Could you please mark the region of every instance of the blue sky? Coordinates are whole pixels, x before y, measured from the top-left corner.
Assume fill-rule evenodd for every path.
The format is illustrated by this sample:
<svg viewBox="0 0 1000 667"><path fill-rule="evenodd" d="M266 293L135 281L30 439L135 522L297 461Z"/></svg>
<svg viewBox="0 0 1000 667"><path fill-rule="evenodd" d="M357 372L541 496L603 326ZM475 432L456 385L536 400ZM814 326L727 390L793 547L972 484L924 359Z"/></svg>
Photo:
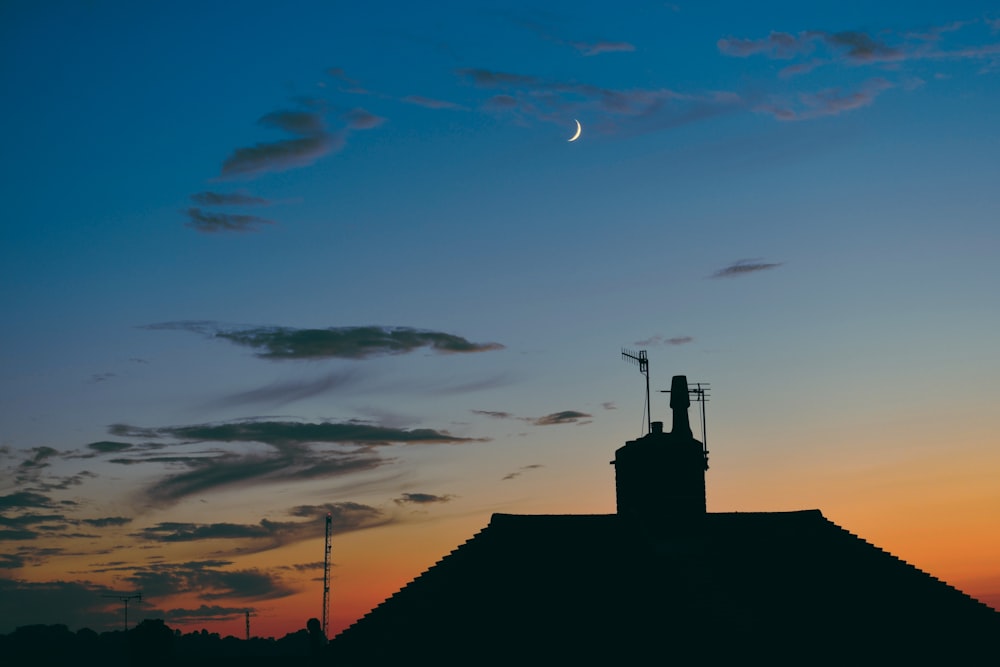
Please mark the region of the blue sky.
<svg viewBox="0 0 1000 667"><path fill-rule="evenodd" d="M0 337L0 433L6 586L27 595L45 582L121 591L150 580L139 547L174 565L208 554L228 554L216 572L271 572L294 561L308 530L292 526L272 543L247 528L230 548L201 539L222 526L305 520L331 504L345 511L340 533L364 552L363 535L427 525L428 552L397 565L404 581L486 522L490 512L614 512L609 455L644 425L642 377L618 358L621 347L649 350L654 392L677 373L711 384L709 510L820 508L836 522L986 599L999 600L998 534L996 341L1000 197L1000 13L986 3L657 3L329 3L135 3L9 2L0 11L4 138L0 297L7 318ZM311 595L308 580L285 579L270 592L212 589L229 605L197 615L198 586L146 610L172 623L232 623L252 603L279 633L304 622L262 602ZM976 519L956 531L952 552L926 547L952 508ZM372 593L342 613L344 624L381 594L346 560L337 575ZM903 531L913 511L935 519ZM653 395L653 417L666 418L666 402ZM2 632L17 623L2 609Z"/></svg>

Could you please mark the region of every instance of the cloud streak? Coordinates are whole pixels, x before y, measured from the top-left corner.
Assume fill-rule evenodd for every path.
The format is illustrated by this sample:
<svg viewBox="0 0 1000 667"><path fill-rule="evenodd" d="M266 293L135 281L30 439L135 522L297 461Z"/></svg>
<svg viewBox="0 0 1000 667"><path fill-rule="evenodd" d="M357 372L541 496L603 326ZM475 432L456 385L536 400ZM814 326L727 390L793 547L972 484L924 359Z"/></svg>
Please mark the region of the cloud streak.
<svg viewBox="0 0 1000 667"><path fill-rule="evenodd" d="M280 172L310 165L330 152L340 149L344 143L343 135L329 132L321 115L315 111L281 110L263 115L257 123L266 127L280 130L292 136L278 141L258 143L249 147L238 148L224 161L220 173L220 178L227 179L254 177L269 172Z"/></svg>
<svg viewBox="0 0 1000 667"><path fill-rule="evenodd" d="M552 413L535 419L531 423L540 426L557 425L575 423L579 423L583 420L589 419L593 416L583 412L570 410Z"/></svg>
<svg viewBox="0 0 1000 667"><path fill-rule="evenodd" d="M935 27L919 32L902 32L886 30L874 33L858 30L830 31L812 30L795 33L773 32L762 38L725 37L715 43L720 53L737 58L760 57L790 63L778 73L784 78L804 76L820 68L837 67L858 70L877 68L882 75L854 84L774 97L750 106L754 111L767 113L781 121L802 121L850 112L871 105L881 93L889 89L913 86L913 76L902 82L891 82L884 77L901 70L908 63L943 60L996 61L1000 56L1000 43L970 44L967 37L956 37L957 42L947 43L950 37L977 25L980 21L965 21Z"/></svg>
<svg viewBox="0 0 1000 667"><path fill-rule="evenodd" d="M711 92L699 94L681 93L667 88L618 90L574 82L547 81L534 76L477 68L465 68L455 71L459 77L475 87L496 91L483 105L484 110L562 124L570 117L583 113L604 117L604 128L612 128L626 119L631 119L633 126L645 130L677 126L744 107L744 103L737 95L727 92Z"/></svg>
<svg viewBox="0 0 1000 667"><path fill-rule="evenodd" d="M593 56L606 53L625 52L631 52L635 51L635 47L631 43L618 41L599 41L594 43L580 42L570 42L571 46L586 56Z"/></svg>
<svg viewBox="0 0 1000 667"><path fill-rule="evenodd" d="M138 569L124 579L135 589L143 591L143 595L150 598L165 597L186 593L195 593L199 599L211 601L226 598L254 600L265 600L286 597L296 592L277 575L255 569L229 570L222 569L232 563L224 560L206 560L180 563L159 563L154 566Z"/></svg>
<svg viewBox="0 0 1000 667"><path fill-rule="evenodd" d="M679 336L667 338L660 334L655 334L654 336L640 341L636 341L634 345L642 347L664 345L682 345L692 343L695 339L690 336Z"/></svg>
<svg viewBox="0 0 1000 667"><path fill-rule="evenodd" d="M340 443L381 446L396 444L457 444L484 441L480 439L454 436L443 430L420 428L411 430L372 425L358 422L308 422L246 420L234 422L167 427L152 429L121 424L113 425L110 429L115 435L138 437L169 437L188 442L258 442L280 447L321 443Z"/></svg>
<svg viewBox="0 0 1000 667"><path fill-rule="evenodd" d="M316 378L275 382L259 388L237 393L216 401L213 405L221 407L229 407L243 405L258 405L265 404L273 406L281 405L318 396L354 385L358 381L357 373L352 370L337 372L332 372Z"/></svg>
<svg viewBox="0 0 1000 667"><path fill-rule="evenodd" d="M201 206L266 206L271 204L270 200L240 192L232 193L220 193L208 191L204 191L190 196L192 201Z"/></svg>
<svg viewBox="0 0 1000 667"><path fill-rule="evenodd" d="M507 474L502 477L500 481L506 481L514 479L520 476L526 472L544 467L543 465L539 464L532 464L530 465L523 466L517 470Z"/></svg>
<svg viewBox="0 0 1000 667"><path fill-rule="evenodd" d="M185 498L211 493L218 490L335 477L372 470L391 462L375 452L374 448L395 445L466 444L486 441L486 439L456 436L444 431L425 428L403 429L352 422L323 422L317 423L253 420L236 422L155 428L134 427L126 424L111 425L108 430L116 436L150 439L170 438L179 442L167 446L180 451L176 454L144 450L129 452L130 456L108 459L113 463L128 465L169 463L184 469L152 482L139 492L139 501L152 508L169 506ZM238 443L259 443L267 446L266 450L226 447ZM192 445L216 444L215 450L192 450ZM349 450L320 448L324 445L347 446Z"/></svg>
<svg viewBox="0 0 1000 667"><path fill-rule="evenodd" d="M782 121L800 121L835 115L869 106L884 91L895 87L882 77L866 81L856 90L848 91L838 88L825 89L815 93L803 93L790 100L775 100L757 105L755 111L767 113Z"/></svg>
<svg viewBox="0 0 1000 667"><path fill-rule="evenodd" d="M426 505L440 503L445 503L451 501L455 496L450 494L442 495L438 495L426 493L404 493L399 497L392 501L398 505L412 504L421 505Z"/></svg>
<svg viewBox="0 0 1000 667"><path fill-rule="evenodd" d="M219 212L207 212L195 207L190 207L186 212L188 219L186 226L203 233L238 232L252 232L259 231L263 226L274 224L273 221L257 216L246 214L239 214Z"/></svg>
<svg viewBox="0 0 1000 667"><path fill-rule="evenodd" d="M910 55L904 47L892 46L861 31L826 32L813 30L793 34L781 32L772 32L764 39L724 38L717 41L717 48L725 55L744 58L759 55L773 59L788 60L799 57L811 55L823 47L831 60L842 60L852 64L865 64L903 60Z"/></svg>
<svg viewBox="0 0 1000 667"><path fill-rule="evenodd" d="M736 277L780 267L783 263L769 263L756 260L740 260L713 273L711 278L727 278Z"/></svg>
<svg viewBox="0 0 1000 667"><path fill-rule="evenodd" d="M505 347L497 343L475 343L454 334L403 327L358 326L352 327L334 327L323 329L299 329L288 327L257 327L228 330L213 322L195 321L152 324L143 328L155 330L185 330L200 333L258 350L257 357L275 360L339 358L348 359L362 359L376 356L405 354L423 348L442 353L467 353L499 350Z"/></svg>
<svg viewBox="0 0 1000 667"><path fill-rule="evenodd" d="M430 109L440 109L461 110L465 108L457 103L430 98L420 95L410 95L401 99L406 103L415 105Z"/></svg>
<svg viewBox="0 0 1000 667"><path fill-rule="evenodd" d="M591 414L579 411L571 410L561 411L552 413L539 417L521 417L505 411L481 410L471 410L472 413L488 417L494 419L511 419L523 421L530 423L536 426L546 426L573 423L589 423L581 420L588 420L592 418Z"/></svg>
<svg viewBox="0 0 1000 667"><path fill-rule="evenodd" d="M363 504L351 502L341 502L315 506L303 505L293 508L288 512L293 517L307 519L303 521L277 521L262 519L258 524L211 523L207 524L176 522L161 522L132 534L133 537L148 541L167 543L207 541L212 540L233 540L250 544L237 549L241 553L265 551L301 541L313 539L324 531L327 515L331 520L331 530L335 535L388 524L393 521L382 510Z"/></svg>

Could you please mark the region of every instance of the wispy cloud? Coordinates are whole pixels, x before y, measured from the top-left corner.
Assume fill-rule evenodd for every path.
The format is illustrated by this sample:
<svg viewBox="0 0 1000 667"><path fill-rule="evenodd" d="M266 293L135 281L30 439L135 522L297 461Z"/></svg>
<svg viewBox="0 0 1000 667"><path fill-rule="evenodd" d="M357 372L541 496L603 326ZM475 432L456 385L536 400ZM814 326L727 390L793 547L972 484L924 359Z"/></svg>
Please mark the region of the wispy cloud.
<svg viewBox="0 0 1000 667"><path fill-rule="evenodd" d="M871 105L881 93L894 87L888 80L877 77L866 82L856 90L848 91L838 88L825 89L814 93L802 93L790 99L776 98L756 106L755 111L767 113L780 120L791 121L808 120L842 113Z"/></svg>
<svg viewBox="0 0 1000 667"><path fill-rule="evenodd" d="M53 503L50 497L40 493L29 491L20 491L8 495L0 496L0 512L12 509L33 508L45 508L52 507Z"/></svg>
<svg viewBox="0 0 1000 667"><path fill-rule="evenodd" d="M298 329L287 327L256 327L237 329L227 329L216 323L203 321L184 321L145 325L146 329L193 331L259 350L258 357L270 359L310 359L333 358L360 359L382 355L404 354L423 348L442 353L465 353L504 349L499 343L475 343L456 335L439 332L402 327L359 326L355 327L334 327L323 329Z"/></svg>
<svg viewBox="0 0 1000 667"><path fill-rule="evenodd" d="M302 505L291 509L288 514L306 521L275 521L264 518L257 524L211 523L160 522L136 532L131 536L144 540L170 543L215 540L237 540L246 544L238 548L240 553L259 552L314 538L324 530L327 516L331 518L331 531L336 535L387 524L393 521L383 511L370 506L352 502L343 502L320 505Z"/></svg>
<svg viewBox="0 0 1000 667"><path fill-rule="evenodd" d="M720 278L735 277L780 267L783 263L773 263L763 262L759 260L740 260L713 273L711 277L716 278Z"/></svg>
<svg viewBox="0 0 1000 667"><path fill-rule="evenodd" d="M502 481L505 481L517 478L526 472L544 467L543 465L539 464L533 464L524 466L515 471L507 474L502 477Z"/></svg>
<svg viewBox="0 0 1000 667"><path fill-rule="evenodd" d="M237 232L252 232L257 231L265 225L274 224L273 221L257 216L245 214L238 214L219 212L207 212L191 206L186 212L189 221L185 225L198 231L204 233Z"/></svg>
<svg viewBox="0 0 1000 667"><path fill-rule="evenodd" d="M128 450L134 446L130 443L108 441L99 441L97 442L89 443L85 448L92 450L95 454L116 453Z"/></svg>
<svg viewBox="0 0 1000 667"><path fill-rule="evenodd" d="M206 560L180 563L158 563L154 566L136 569L131 575L124 578L134 589L143 591L143 595L150 598L165 597L186 593L195 593L198 599L213 600L227 598L261 600L285 597L296 592L276 574L255 569L228 570L223 568L232 564L224 560Z"/></svg>
<svg viewBox="0 0 1000 667"><path fill-rule="evenodd" d="M556 31L537 22L520 19L514 22L521 27L529 30L545 40L563 46L568 46L586 56L593 56L606 53L623 52L631 52L635 50L635 46L628 42L599 39L595 41L569 40L557 36Z"/></svg>
<svg viewBox="0 0 1000 667"><path fill-rule="evenodd" d="M430 98L420 95L410 95L402 98L402 101L411 104L431 109L447 109L458 110L465 108L458 104L452 102Z"/></svg>
<svg viewBox="0 0 1000 667"><path fill-rule="evenodd" d="M490 417L498 419L509 419L516 417L511 413L503 411L479 410L471 410L472 413Z"/></svg>
<svg viewBox="0 0 1000 667"><path fill-rule="evenodd" d="M93 519L82 519L80 523L99 528L127 525L134 520L130 517L114 516L116 517L105 517Z"/></svg>
<svg viewBox="0 0 1000 667"><path fill-rule="evenodd" d="M573 410L569 410L551 413L540 417L523 417L504 411L482 410L470 410L474 414L481 415L495 419L514 419L530 423L537 426L544 426L573 423L590 423L581 421L593 418L590 414L583 412Z"/></svg>
<svg viewBox="0 0 1000 667"><path fill-rule="evenodd" d="M149 437L168 437L187 442L257 442L278 446L289 446L312 443L342 443L378 446L397 444L458 444L484 441L480 439L454 436L445 431L423 428L409 430L354 422L307 422L252 420L243 420L234 422L165 427L152 429L119 424L109 427L109 431L120 436Z"/></svg>
<svg viewBox="0 0 1000 667"><path fill-rule="evenodd" d="M532 423L540 426L579 423L583 420L591 419L592 415L582 412L570 410L553 413L534 419Z"/></svg>
<svg viewBox="0 0 1000 667"><path fill-rule="evenodd" d="M32 492L44 493L57 490L65 490L83 483L85 479L95 476L92 472L86 470L68 475L58 475L52 473L52 466L54 461L73 457L72 453L63 452L47 446L38 446L25 451L18 452L17 458L24 457L14 469L13 481L26 490L29 486ZM72 501L60 501L66 505Z"/></svg>
<svg viewBox="0 0 1000 667"><path fill-rule="evenodd" d="M825 32L821 31L805 31L795 34L774 31L764 38L748 39L728 37L718 40L717 46L723 54L738 57L747 57L761 55L769 58L786 60L814 54L819 47L825 47L831 59L841 59L850 63L870 63L902 60L907 56L904 48L891 45L862 31Z"/></svg>
<svg viewBox="0 0 1000 667"><path fill-rule="evenodd" d="M752 104L752 110L769 114L778 120L789 121L807 120L849 112L871 105L882 92L891 89L912 89L922 75L907 74L906 66L920 61L959 60L997 62L1000 58L1000 44L993 38L967 29L982 24L978 21L959 21L922 30L905 32L884 30L875 33L858 30L831 31L811 30L796 33L773 32L762 38L727 37L717 41L717 48L725 55L742 58L761 57L789 62L778 74L784 78L804 76L820 68L838 67L853 70L877 69L880 74L858 84L852 83L789 95L769 96ZM891 82L894 73L899 80Z"/></svg>
<svg viewBox="0 0 1000 667"><path fill-rule="evenodd" d="M248 420L237 422L166 427L152 429L119 424L109 426L109 432L119 437L168 438L179 442L167 445L178 453L162 453L156 450L127 452L128 456L108 459L113 463L132 465L169 463L184 469L155 480L139 492L139 502L152 507L169 506L185 498L219 490L342 476L375 469L392 461L375 453L374 448L395 445L462 444L482 442L486 439L457 436L444 431L425 428L403 429L352 422L341 423L329 422L312 423ZM261 443L266 449L225 447L233 443ZM214 449L192 449L193 445L214 444ZM352 449L330 449L321 445L343 445Z"/></svg>
<svg viewBox="0 0 1000 667"><path fill-rule="evenodd" d="M355 108L343 114L342 117L350 129L371 129L377 127L385 122L385 118L377 116L361 108Z"/></svg>
<svg viewBox="0 0 1000 667"><path fill-rule="evenodd" d="M724 54L737 57L747 57L755 55L762 55L777 59L788 59L813 52L819 33L810 32L797 35L781 32L771 32L766 38L751 39L730 37L719 39L716 44L719 50Z"/></svg>
<svg viewBox="0 0 1000 667"><path fill-rule="evenodd" d="M401 496L392 500L398 505L412 504L421 505L425 505L439 503L443 503L451 501L455 496L450 494L442 495L438 495L426 493L403 493Z"/></svg>
<svg viewBox="0 0 1000 667"><path fill-rule="evenodd" d="M329 132L321 115L316 111L280 110L265 115L258 120L259 125L287 132L292 138L260 143L253 146L236 149L224 162L219 176L224 179L253 177L268 172L279 172L310 165L325 155L342 147L344 142L343 135Z"/></svg>
<svg viewBox="0 0 1000 667"><path fill-rule="evenodd" d="M207 191L194 194L190 198L197 204L203 206L266 206L272 204L269 200L260 197L254 196L244 192L222 193Z"/></svg>
<svg viewBox="0 0 1000 667"><path fill-rule="evenodd" d="M318 396L356 384L359 375L354 369L344 371L332 372L314 378L279 381L254 389L236 393L214 402L213 406L226 407L245 405L262 405L277 406Z"/></svg>
<svg viewBox="0 0 1000 667"><path fill-rule="evenodd" d="M975 60L1000 56L1000 46L994 41L969 43L977 37L956 37L952 44L946 39L977 25L979 21L957 21L944 25L931 27L922 31L899 32L886 30L873 34L865 31L849 30L836 32L812 30L795 33L773 32L766 37L753 39L729 37L718 40L717 45L720 52L726 55L743 58L759 56L780 60L802 60L782 71L786 75L806 73L819 67L841 64L852 66L882 65L924 60Z"/></svg>
<svg viewBox="0 0 1000 667"><path fill-rule="evenodd" d="M688 344L694 341L694 338L690 336L677 336L668 338L660 334L656 334L648 338L640 341L636 341L633 345L645 347L663 345L681 345Z"/></svg>
<svg viewBox="0 0 1000 667"><path fill-rule="evenodd" d="M456 71L459 76L472 85L496 92L483 103L484 110L500 113L510 113L521 119L532 119L562 124L570 117L584 114L602 119L600 126L608 130L628 120L633 129L648 130L677 126L741 108L744 104L740 97L730 92L684 93L665 88L620 90L573 82L548 81L534 76L477 68L464 68Z"/></svg>
<svg viewBox="0 0 1000 667"><path fill-rule="evenodd" d="M625 52L631 52L635 50L634 45L628 42L616 41L598 41L593 43L583 42L570 42L571 46L586 56L593 56L606 53Z"/></svg>
<svg viewBox="0 0 1000 667"><path fill-rule="evenodd" d="M326 74L332 78L349 86L349 92L360 92L359 87L360 85L358 81L348 76L344 69L340 67L330 67L326 69Z"/></svg>
<svg viewBox="0 0 1000 667"><path fill-rule="evenodd" d="M0 496L0 542L29 542L43 538L97 537L90 532L79 533L79 529L100 529L124 525L131 520L127 517L115 516L111 517L81 518L74 516L80 509L80 503L74 500L60 500L41 491L64 490L74 484L42 484L34 483L31 489ZM17 557L5 560L7 567L19 567L29 561L36 562L47 554L55 553L42 549L29 549L18 552ZM79 473L68 477L81 479L93 473Z"/></svg>
<svg viewBox="0 0 1000 667"><path fill-rule="evenodd" d="M20 463L19 469L24 470L35 470L47 467L51 464L50 459L58 455L58 450L47 446L39 446L30 449L31 455Z"/></svg>

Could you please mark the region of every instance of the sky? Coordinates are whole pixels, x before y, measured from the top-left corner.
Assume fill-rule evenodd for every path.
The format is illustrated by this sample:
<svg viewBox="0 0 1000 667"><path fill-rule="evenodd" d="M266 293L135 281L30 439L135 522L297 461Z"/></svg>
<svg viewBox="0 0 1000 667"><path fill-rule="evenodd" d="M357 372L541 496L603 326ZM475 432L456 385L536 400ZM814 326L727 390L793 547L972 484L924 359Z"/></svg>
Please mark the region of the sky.
<svg viewBox="0 0 1000 667"><path fill-rule="evenodd" d="M160 617L172 628L243 636L249 610L253 636L283 636L322 616L325 517L332 525L329 625L333 635L486 526L492 513L614 513L613 450L646 432L645 380L621 349L648 352L652 419L670 421L666 390L673 374L711 385L704 436L694 407L691 421L710 451L706 501L710 512L819 509L833 522L1000 610L1000 354L995 350L1000 319L1000 10L986 2L490 2L58 2L15 0L0 5L0 89L4 90L0 266L0 634L34 622L117 630L130 594L129 623Z"/></svg>

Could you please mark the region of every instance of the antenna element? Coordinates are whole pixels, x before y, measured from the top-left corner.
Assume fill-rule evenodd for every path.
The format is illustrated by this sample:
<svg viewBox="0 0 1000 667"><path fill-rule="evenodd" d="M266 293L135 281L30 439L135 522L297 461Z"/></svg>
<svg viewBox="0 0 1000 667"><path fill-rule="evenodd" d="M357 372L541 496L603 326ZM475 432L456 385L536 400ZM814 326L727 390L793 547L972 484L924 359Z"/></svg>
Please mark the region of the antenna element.
<svg viewBox="0 0 1000 667"><path fill-rule="evenodd" d="M637 352L624 348L621 353L623 360L638 364L640 372L645 376L646 382L646 401L645 408L647 419L647 433L652 432L651 425L650 400L649 377L649 365L646 350L640 350Z"/></svg>

